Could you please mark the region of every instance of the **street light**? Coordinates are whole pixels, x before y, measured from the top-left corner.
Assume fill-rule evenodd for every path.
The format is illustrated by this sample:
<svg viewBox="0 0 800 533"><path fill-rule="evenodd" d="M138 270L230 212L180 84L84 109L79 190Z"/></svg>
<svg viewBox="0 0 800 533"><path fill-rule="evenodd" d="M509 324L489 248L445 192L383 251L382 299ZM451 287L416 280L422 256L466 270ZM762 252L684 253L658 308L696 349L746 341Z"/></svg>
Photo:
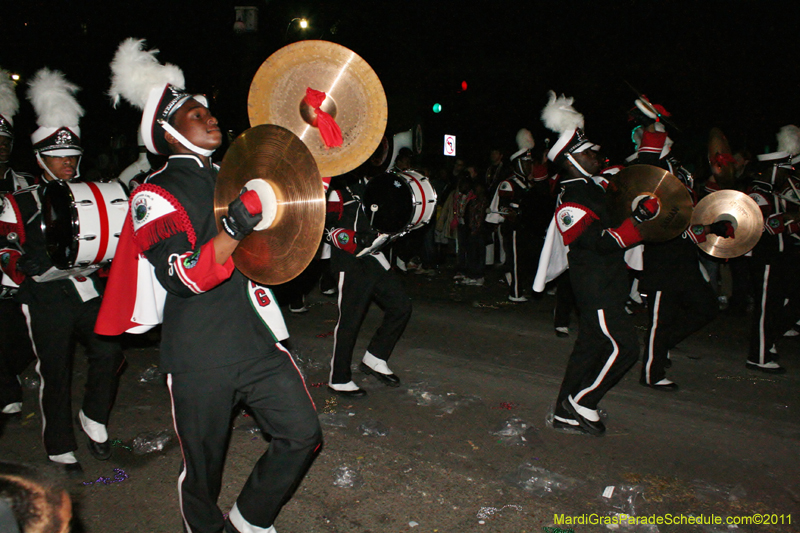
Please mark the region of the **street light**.
<svg viewBox="0 0 800 533"><path fill-rule="evenodd" d="M309 28L309 23L307 19L302 17L296 17L291 19L287 27L285 34L285 39L288 38L288 32L290 27L295 21L299 21L298 24L299 28L304 30Z"/></svg>

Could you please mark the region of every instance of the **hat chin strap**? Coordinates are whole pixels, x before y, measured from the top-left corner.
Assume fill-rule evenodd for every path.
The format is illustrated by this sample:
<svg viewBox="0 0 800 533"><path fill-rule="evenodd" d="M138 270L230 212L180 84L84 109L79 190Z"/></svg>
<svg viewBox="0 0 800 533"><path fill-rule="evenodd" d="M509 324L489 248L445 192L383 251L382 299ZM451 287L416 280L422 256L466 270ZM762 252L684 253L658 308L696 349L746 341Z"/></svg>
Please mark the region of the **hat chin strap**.
<svg viewBox="0 0 800 533"><path fill-rule="evenodd" d="M36 160L45 171L46 174L45 179L48 181L60 180L52 172L42 159L40 153L37 152L35 155ZM80 163L83 156L78 156L78 162L76 166L76 172L75 176L67 181L72 181L80 176Z"/></svg>
<svg viewBox="0 0 800 533"><path fill-rule="evenodd" d="M580 173L586 177L590 178L593 176L585 170L574 158L569 152L566 156L566 157Z"/></svg>
<svg viewBox="0 0 800 533"><path fill-rule="evenodd" d="M215 150L206 150L195 145L189 141L172 126L167 121L159 121L164 130L168 132L186 148L202 156L209 157L213 154Z"/></svg>

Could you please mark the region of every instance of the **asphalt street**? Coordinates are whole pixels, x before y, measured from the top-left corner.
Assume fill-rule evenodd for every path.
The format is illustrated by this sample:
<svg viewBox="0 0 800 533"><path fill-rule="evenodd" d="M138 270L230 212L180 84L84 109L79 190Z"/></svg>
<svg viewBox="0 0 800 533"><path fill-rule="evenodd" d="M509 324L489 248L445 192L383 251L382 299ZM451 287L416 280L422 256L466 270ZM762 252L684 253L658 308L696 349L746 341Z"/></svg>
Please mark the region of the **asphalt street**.
<svg viewBox="0 0 800 533"><path fill-rule="evenodd" d="M414 315L389 364L404 382L394 390L355 370L354 378L369 394L355 401L333 396L325 387L337 311L334 299L313 291L308 297L309 311L299 316L285 312L293 352L298 358L323 423L325 445L302 484L275 523L279 532L505 532L564 531L701 532L800 531L800 448L799 339L785 338L778 347L788 374L772 376L745 369L748 317L723 314L673 351L669 377L681 386L677 392L657 391L640 385L638 364L601 402L608 430L603 438L554 431L547 422L575 336L557 338L552 327L553 296L545 295L520 305L508 302L497 272L491 270L483 287L455 286L450 270L432 276L407 274L402 277L414 304ZM64 480L74 497L76 514L73 532L180 532L181 528L175 485L181 455L172 430L168 392L157 371L158 349L152 338L131 339L126 354L128 361L110 426L115 452L108 462L94 462L83 445L77 453L85 468L84 480ZM269 444L244 411L235 413L220 507L229 510L255 459ZM44 465L36 390L27 388L22 415L8 421L0 441L3 459ZM375 306L366 318L354 359L355 367L381 317ZM75 367L74 400L76 413L86 366L79 348ZM659 524L614 524L621 513ZM633 315L640 333L644 335L645 314ZM717 516L722 524L689 524L690 520L713 521ZM29 385L36 375L30 367L23 376Z"/></svg>

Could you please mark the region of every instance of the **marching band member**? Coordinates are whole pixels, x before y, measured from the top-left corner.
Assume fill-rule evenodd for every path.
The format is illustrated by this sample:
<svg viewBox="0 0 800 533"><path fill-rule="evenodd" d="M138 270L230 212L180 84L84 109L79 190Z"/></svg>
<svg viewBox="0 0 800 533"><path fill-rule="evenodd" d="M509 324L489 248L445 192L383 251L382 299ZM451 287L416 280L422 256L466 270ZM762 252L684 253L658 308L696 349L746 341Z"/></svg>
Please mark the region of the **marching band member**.
<svg viewBox="0 0 800 533"><path fill-rule="evenodd" d="M359 366L360 371L375 377L387 386L398 387L401 379L389 368L387 363L410 318L412 310L411 300L406 294L401 282L391 270L389 262L380 250L379 240L387 240L372 228L362 202L366 180L351 180L329 191L326 219L326 240L331 246L331 268L338 281L338 298L339 318L334 333L334 346L328 388L337 394L350 397L360 397L368 394L352 380L351 364L353 353L360 329L371 302L375 301L384 311L383 321L373 336Z"/></svg>
<svg viewBox="0 0 800 533"><path fill-rule="evenodd" d="M796 274L798 254L792 236L800 233L800 219L787 213L787 202L780 196L786 187L797 196L790 186L793 157L800 152L800 127L789 125L782 128L778 134L778 151L757 156L758 161L768 165L761 173L761 178L753 181L747 194L759 205L765 222L762 236L752 251L751 266L751 278L755 284L755 308L752 319L748 357L746 364L748 369L775 374L785 373L786 369L776 361L777 356L776 341L800 319L800 283Z"/></svg>
<svg viewBox="0 0 800 533"><path fill-rule="evenodd" d="M579 331L555 405L553 427L557 429L572 429L596 436L604 435L605 427L597 411L598 402L624 375L637 360L639 351L638 340L631 318L624 309L630 287L624 255L626 249L642 241L638 225L657 216L660 205L656 197L641 198L634 207L632 214L617 227L610 227L605 195L604 179L593 179L600 169L601 163L594 145L583 135L583 116L572 107L573 98L557 97L551 90L549 102L542 112L542 120L548 128L561 135L548 153L548 158L563 169L559 201L542 256L552 252L549 243L556 239L568 248L566 255L580 322ZM539 273L550 268L547 261L541 261L535 289L542 291L545 285ZM562 265L559 272L547 271L552 279L568 265Z"/></svg>
<svg viewBox="0 0 800 533"><path fill-rule="evenodd" d="M725 237L734 237L734 229L730 222L722 221L708 227L692 226L679 236L664 242L648 242L644 244L643 258L644 267L640 276L639 290L642 295L646 295L650 319L644 347L640 383L651 388L664 391L677 391L678 385L666 377L666 369L669 364L669 351L680 342L713 320L719 311L716 296L700 265L697 243L705 241L708 234L713 233ZM697 200L693 185L692 175L671 155L672 142L654 107L637 99L636 106L644 115L641 126L637 128L638 138L636 158L632 163L653 165L666 170L677 177L686 188L696 205Z"/></svg>
<svg viewBox="0 0 800 533"><path fill-rule="evenodd" d="M537 195L549 196L547 184L547 173L534 173L543 167L534 163L532 151L536 143L528 129L520 129L516 138L518 149L510 158L511 174L508 178L500 182L494 194L486 219L489 223L499 223L502 236L501 240L505 249L505 279L509 287L508 301L519 303L529 300L523 293L523 287L528 286L530 270L534 268L541 236L536 234L535 216L542 211L537 204Z"/></svg>
<svg viewBox="0 0 800 533"><path fill-rule="evenodd" d="M73 430L71 399L72 342L76 339L85 345L89 367L82 405L77 418L87 437L88 449L95 459L106 460L112 455L107 426L116 391L123 358L118 339L94 334L93 327L100 307L102 287L95 267L77 274L56 270L48 256L44 240L39 185L18 191L6 199L3 229L4 249L20 248L12 252L3 270L20 285L17 299L22 305L37 360L36 369L41 378L39 393L41 401L44 445L50 460L61 465L71 474L77 475L83 470L75 454L78 447ZM77 177L82 152L79 123L83 110L74 97L78 87L67 81L61 72L43 68L31 79L28 96L37 114L39 127L32 135L33 150L45 183L58 180L69 181Z"/></svg>
<svg viewBox="0 0 800 533"><path fill-rule="evenodd" d="M13 298L19 286L3 271L0 295L0 416L20 413L22 408L22 389L18 376L35 357L27 333L26 321L19 304ZM15 85L7 71L0 69L0 194L8 194L33 185L35 180L32 175L15 171L9 164L14 142L14 131L13 120L19 108L19 102L16 94ZM20 250L13 246L0 248L0 265L7 265ZM10 214L5 216L0 211L0 226Z"/></svg>
<svg viewBox="0 0 800 533"><path fill-rule="evenodd" d="M222 142L222 133L203 96L185 92L183 72L174 65L160 65L155 57L157 50L144 51L144 41L131 38L121 43L112 63L112 96L116 103L121 96L142 111L141 132L150 153L170 156L165 166L153 172L146 183L138 187L130 201L131 209L112 268L108 291L118 301L103 308L96 329L102 332L141 331L134 316L136 298L146 296L141 287L132 295L129 272L153 272L164 295L160 366L167 374L175 427L184 459L178 480L179 504L186 531L203 533L274 532L274 520L307 470L321 442L321 432L314 405L290 353L279 342L289 336L273 293L249 280L234 266L231 254L261 220L261 200L255 191L244 192L230 204L219 232L214 217L214 195L217 170L210 157ZM268 449L258 460L226 519L217 505L233 409L241 401L249 407L262 430L272 436Z"/></svg>

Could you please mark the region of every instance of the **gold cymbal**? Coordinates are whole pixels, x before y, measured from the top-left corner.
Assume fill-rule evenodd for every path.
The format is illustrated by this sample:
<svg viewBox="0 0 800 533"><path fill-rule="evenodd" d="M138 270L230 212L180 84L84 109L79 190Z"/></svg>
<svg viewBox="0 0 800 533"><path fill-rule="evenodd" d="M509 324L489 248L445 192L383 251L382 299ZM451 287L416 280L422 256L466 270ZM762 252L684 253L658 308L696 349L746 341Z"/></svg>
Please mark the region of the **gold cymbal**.
<svg viewBox="0 0 800 533"><path fill-rule="evenodd" d="M269 184L277 200L277 210L274 221L267 229L255 231L243 239L233 254L234 265L250 279L266 285L277 285L293 279L305 269L314 257L321 241L324 228L325 210L324 188L313 156L303 142L289 130L275 125L261 125L246 130L229 147L223 159L215 188L214 209L218 230L222 230L221 219L227 213L228 205L238 196L245 185L252 180L260 180Z"/></svg>
<svg viewBox="0 0 800 533"><path fill-rule="evenodd" d="M306 40L291 44L276 51L261 65L251 83L248 99L248 111L251 125L276 124L290 130L304 142L314 156L321 175L328 177L340 175L358 167L374 153L385 133L387 118L387 102L381 82L370 66L354 52L340 45L326 41ZM328 148L315 125L316 111L303 102L308 87L324 92L327 96L320 109L333 117L341 129L343 141L341 146Z"/></svg>
<svg viewBox="0 0 800 533"><path fill-rule="evenodd" d="M760 209L754 200L744 193L733 190L721 190L710 194L701 200L695 208L691 220L691 225L700 224L707 225L720 221L726 220L734 224L735 238L724 238L713 234L709 234L706 241L697 245L710 256L721 258L732 258L745 254L755 246L761 237L763 229L763 217Z"/></svg>
<svg viewBox="0 0 800 533"><path fill-rule="evenodd" d="M645 196L657 196L661 206L658 216L637 226L645 241L658 242L669 240L683 233L688 226L692 215L693 203L690 193L680 180L666 170L650 165L633 165L622 170L611 178L608 190L608 205L614 227L621 224L625 218L629 217L638 199Z"/></svg>

